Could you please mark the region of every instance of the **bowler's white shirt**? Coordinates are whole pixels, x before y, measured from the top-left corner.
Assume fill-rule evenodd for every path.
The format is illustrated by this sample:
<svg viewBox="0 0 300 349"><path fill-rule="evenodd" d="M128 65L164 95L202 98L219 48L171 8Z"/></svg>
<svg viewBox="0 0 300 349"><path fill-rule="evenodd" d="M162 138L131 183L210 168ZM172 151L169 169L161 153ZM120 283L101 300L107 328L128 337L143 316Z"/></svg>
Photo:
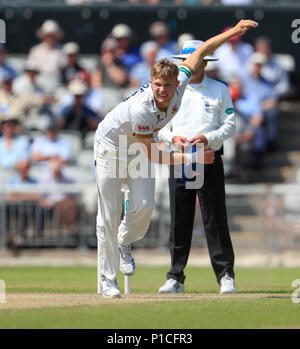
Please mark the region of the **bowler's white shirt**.
<svg viewBox="0 0 300 349"><path fill-rule="evenodd" d="M215 150L219 150L222 146L223 142L234 134L236 129L235 115L231 98L227 86L221 82L208 78L206 75L201 83L187 86L183 96L181 106L178 112L170 122L158 132L158 139L166 143L171 144L174 136L183 136L190 139L201 134L205 135L208 141L208 145Z"/></svg>
<svg viewBox="0 0 300 349"><path fill-rule="evenodd" d="M155 102L151 85L146 85L142 87L122 102L106 115L104 119L98 126L95 137L95 141L103 141L114 149L121 150L126 150L132 144L137 142L136 135L142 137L155 137L160 129L168 123L174 116L178 112L185 89L189 82L191 75L190 70L186 67L180 65L178 78L179 84L166 112L159 109ZM126 144L120 144L120 136L126 136Z"/></svg>

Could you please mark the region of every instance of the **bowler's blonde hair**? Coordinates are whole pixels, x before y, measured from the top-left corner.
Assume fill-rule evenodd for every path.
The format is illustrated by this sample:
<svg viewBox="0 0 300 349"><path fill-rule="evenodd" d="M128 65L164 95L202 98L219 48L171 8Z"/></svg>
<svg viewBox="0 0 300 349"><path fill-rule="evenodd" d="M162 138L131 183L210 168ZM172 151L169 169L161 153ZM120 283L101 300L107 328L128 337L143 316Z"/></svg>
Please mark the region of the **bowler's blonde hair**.
<svg viewBox="0 0 300 349"><path fill-rule="evenodd" d="M151 79L160 78L165 80L174 77L177 81L177 78L179 73L178 66L172 62L165 58L161 59L155 63L152 67L150 75L151 75Z"/></svg>

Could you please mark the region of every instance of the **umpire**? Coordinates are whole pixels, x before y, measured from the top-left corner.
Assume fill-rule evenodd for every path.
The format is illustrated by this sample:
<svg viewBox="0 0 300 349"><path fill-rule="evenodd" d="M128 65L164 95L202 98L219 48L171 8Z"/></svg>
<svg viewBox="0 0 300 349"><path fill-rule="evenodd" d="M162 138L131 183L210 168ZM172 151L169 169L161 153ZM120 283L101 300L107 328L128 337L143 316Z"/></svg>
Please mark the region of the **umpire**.
<svg viewBox="0 0 300 349"><path fill-rule="evenodd" d="M235 133L235 116L231 97L225 84L207 77L204 70L208 61L217 60L212 56L206 56L198 70L194 71L189 85L185 91L180 109L176 115L158 134L159 140L165 143L183 147L189 143L193 145L197 143L203 143L215 150L215 160L213 164L204 165L204 185L199 189L186 189L185 179L174 176L174 166L170 168L169 190L171 214L170 252L171 256L171 268L167 275L167 282L159 289L159 293L171 293L184 292L184 283L185 279L184 270L188 260L192 238L196 199L197 194L201 209L211 263L220 287L220 293L235 293L234 276L234 254L228 227L225 200L224 174L222 156L223 142ZM193 52L201 45L202 41L193 40L185 42L180 54L171 57L178 59L184 59Z"/></svg>

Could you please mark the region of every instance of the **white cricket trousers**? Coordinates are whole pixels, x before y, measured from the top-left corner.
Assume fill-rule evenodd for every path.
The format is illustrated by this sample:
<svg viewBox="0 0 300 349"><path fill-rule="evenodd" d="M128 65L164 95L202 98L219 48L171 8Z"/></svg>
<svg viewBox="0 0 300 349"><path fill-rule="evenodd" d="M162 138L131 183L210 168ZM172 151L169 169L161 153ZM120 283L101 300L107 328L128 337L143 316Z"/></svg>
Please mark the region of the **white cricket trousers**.
<svg viewBox="0 0 300 349"><path fill-rule="evenodd" d="M124 178L128 167L127 159L125 155L117 151L102 141L95 141L95 146L96 176L98 196L98 211L96 224L98 245L98 270L99 274L112 281L116 278L119 268L120 260L118 243L126 246L144 237L149 227L151 215L155 205L155 178ZM129 202L122 222L121 218L123 203L123 197L121 191L122 180L128 185L129 193ZM120 173L115 176L116 168L120 169Z"/></svg>

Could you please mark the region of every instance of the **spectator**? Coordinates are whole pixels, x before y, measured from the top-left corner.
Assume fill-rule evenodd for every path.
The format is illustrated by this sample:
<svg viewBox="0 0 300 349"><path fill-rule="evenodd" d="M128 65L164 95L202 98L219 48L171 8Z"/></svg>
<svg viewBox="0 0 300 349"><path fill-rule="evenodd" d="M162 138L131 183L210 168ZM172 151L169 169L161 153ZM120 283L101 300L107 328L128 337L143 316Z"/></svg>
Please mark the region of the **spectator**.
<svg viewBox="0 0 300 349"><path fill-rule="evenodd" d="M29 67L27 63L27 67L30 71L26 72L15 80L14 84L11 76L9 75L3 76L3 80L1 84L0 93L0 110L4 113L9 113L11 109L13 113L17 113L22 121L22 126L26 129L44 129L48 123L51 116L50 107L48 104L56 101L53 97L43 94L41 88L37 85L35 80L36 72L32 70L37 68Z"/></svg>
<svg viewBox="0 0 300 349"><path fill-rule="evenodd" d="M83 69L79 63L78 60L78 55L80 50L78 44L74 42L67 42L63 47L63 53L65 54L66 60L65 64L60 68L60 82L64 85L66 85L78 75Z"/></svg>
<svg viewBox="0 0 300 349"><path fill-rule="evenodd" d="M55 209L58 215L59 222L68 229L68 232L70 235L76 233L78 215L79 211L79 204L76 195L66 194L64 193L54 192L49 194L43 195L40 199L40 204L42 208L42 211L40 216L41 220L39 229L41 230L43 228L45 215L53 214ZM63 167L61 162L57 161L50 162L50 171L46 172L44 176L40 181L40 184L48 185L61 184L71 184L75 182L63 172Z"/></svg>
<svg viewBox="0 0 300 349"><path fill-rule="evenodd" d="M37 182L36 180L29 175L31 164L29 161L21 161L19 162L18 162L15 168L16 172L12 177L8 179L7 184L13 185L30 184L36 184ZM25 193L21 193L21 195L17 197L15 193L13 196L15 199L22 196L23 200L25 196L28 197ZM34 195L30 193L30 197L31 199ZM9 198L12 198L11 194Z"/></svg>
<svg viewBox="0 0 300 349"><path fill-rule="evenodd" d="M83 69L80 73L75 76L74 80L82 80L86 85L88 90L86 94L83 98L83 105L90 109L99 116L101 116L104 105L103 93L100 81L100 75L98 71L94 71L93 74L89 74L89 72ZM56 106L56 110L55 114L59 117L62 117L67 111L71 109L75 101L74 95L68 89L64 90L62 97L61 95L58 103Z"/></svg>
<svg viewBox="0 0 300 349"><path fill-rule="evenodd" d="M12 86L13 78L11 74L7 72L2 75L0 82L0 111L3 113L8 113L9 109L11 103L14 98L12 91Z"/></svg>
<svg viewBox="0 0 300 349"><path fill-rule="evenodd" d="M69 86L69 90L74 97L74 101L72 105L65 109L59 117L57 123L58 127L62 129L69 130L73 130L81 132L82 137L83 141L88 131L96 130L97 127L100 120L100 117L94 112L90 109L84 105L84 98L88 91L88 86L81 80L77 79L70 82Z"/></svg>
<svg viewBox="0 0 300 349"><path fill-rule="evenodd" d="M24 73L15 79L12 83L12 92L16 95L22 95L25 91L28 93L33 94L37 93L44 94L44 92L43 88L39 86L36 80L37 77L39 73L39 70L36 64L32 62L28 61L25 64Z"/></svg>
<svg viewBox="0 0 300 349"><path fill-rule="evenodd" d="M35 139L31 147L31 157L33 162L44 164L44 165L53 162L60 163L61 165L65 165L69 163L71 156L71 151L69 143L65 140L59 137L57 128L55 124L51 123L47 128L44 136L41 136Z"/></svg>
<svg viewBox="0 0 300 349"><path fill-rule="evenodd" d="M141 56L143 57L143 61L135 65L132 70L130 75L131 79L131 86L140 86L149 84L149 80L150 74L151 69L156 60L157 53L159 48L157 43L150 41L148 41L142 45L140 50L141 52Z"/></svg>
<svg viewBox="0 0 300 349"><path fill-rule="evenodd" d="M229 85L229 89L236 113L237 118L236 121L237 129L236 131L237 161L242 167L243 170L249 167L257 168L261 167L263 156L265 149L265 141L263 129L263 113L257 96L246 93L242 80L237 76L232 76Z"/></svg>
<svg viewBox="0 0 300 349"><path fill-rule="evenodd" d="M250 59L250 74L245 77L245 89L246 94L250 95L254 95L260 102L263 115L264 123L264 131L266 139L266 147L270 150L275 150L278 136L278 120L279 116L278 109L278 96L273 85L267 81L263 78L261 72L263 67L267 62L267 57L263 54L258 52L254 52Z"/></svg>
<svg viewBox="0 0 300 349"><path fill-rule="evenodd" d="M30 162L30 141L28 137L20 132L19 118L10 112L11 114L1 115L0 120L0 125L1 129L2 137L0 137L0 168L15 169L20 162Z"/></svg>
<svg viewBox="0 0 300 349"><path fill-rule="evenodd" d="M119 89L121 87L127 87L129 82L129 78L128 74L126 70L126 66L120 62L120 61L116 56L116 50L118 46L116 39L112 38L108 38L103 41L101 48L101 57L94 74L98 74L100 79L99 85L102 87L107 87Z"/></svg>
<svg viewBox="0 0 300 349"><path fill-rule="evenodd" d="M235 36L215 51L215 56L220 59L218 67L222 78L226 81L233 75L238 76L242 78L245 74L246 70L246 63L249 59L253 51L253 49L251 45L242 41L240 36ZM228 30L232 27L226 27L223 32Z"/></svg>
<svg viewBox="0 0 300 349"><path fill-rule="evenodd" d="M12 78L13 79L17 77L17 72L5 62L6 58L6 49L3 43L0 43L0 80L2 80L4 75L10 75Z"/></svg>
<svg viewBox="0 0 300 349"><path fill-rule="evenodd" d="M116 38L118 45L116 49L116 56L124 66L126 66L128 73L135 64L139 63L142 59L140 56L137 48L132 46L133 34L131 28L125 24L121 23L114 26L111 33L111 37Z"/></svg>
<svg viewBox="0 0 300 349"><path fill-rule="evenodd" d="M37 31L37 35L41 42L30 49L29 53L28 60L36 64L36 65L43 76L45 88L47 87L54 90L58 82L59 72L63 64L63 54L61 46L58 41L63 37L63 32L56 21L49 19L44 21L41 27Z"/></svg>
<svg viewBox="0 0 300 349"><path fill-rule="evenodd" d="M170 32L169 28L166 23L161 21L157 21L157 22L152 23L149 29L149 32L152 39L159 45L159 49L157 55L157 60L159 60L163 58L169 58L172 54L176 54L178 51L177 45L176 41L171 40L170 37Z"/></svg>
<svg viewBox="0 0 300 349"><path fill-rule="evenodd" d="M267 59L266 63L263 66L261 70L261 76L267 81L273 84L277 93L280 98L285 95L289 92L290 88L290 83L288 74L281 66L272 51L272 43L270 39L266 37L258 37L255 41L254 45L255 51L261 53L265 55Z"/></svg>

